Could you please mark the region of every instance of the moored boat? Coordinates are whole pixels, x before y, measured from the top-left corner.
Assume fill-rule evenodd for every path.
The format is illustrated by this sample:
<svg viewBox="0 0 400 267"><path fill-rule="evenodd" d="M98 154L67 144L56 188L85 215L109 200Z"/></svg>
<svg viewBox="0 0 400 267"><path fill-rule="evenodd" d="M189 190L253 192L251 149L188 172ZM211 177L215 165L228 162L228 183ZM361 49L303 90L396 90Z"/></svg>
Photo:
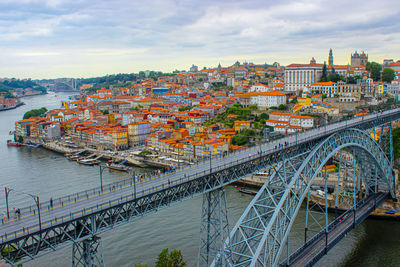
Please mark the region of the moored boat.
<svg viewBox="0 0 400 267"><path fill-rule="evenodd" d="M132 169L129 167L121 164L111 163L107 163L106 166L110 169L122 171L127 172L128 172Z"/></svg>
<svg viewBox="0 0 400 267"><path fill-rule="evenodd" d="M258 193L255 191L249 190L245 188L237 187L235 188L240 192L246 194L255 195Z"/></svg>
<svg viewBox="0 0 400 267"><path fill-rule="evenodd" d="M101 162L95 159L79 159L76 161L80 164L87 165L95 165L100 163Z"/></svg>
<svg viewBox="0 0 400 267"><path fill-rule="evenodd" d="M7 140L7 146L21 146L22 144L17 142L13 142L12 140Z"/></svg>
<svg viewBox="0 0 400 267"><path fill-rule="evenodd" d="M27 143L23 143L22 146L30 147L33 148L37 148L43 145L41 144L36 144L29 142Z"/></svg>

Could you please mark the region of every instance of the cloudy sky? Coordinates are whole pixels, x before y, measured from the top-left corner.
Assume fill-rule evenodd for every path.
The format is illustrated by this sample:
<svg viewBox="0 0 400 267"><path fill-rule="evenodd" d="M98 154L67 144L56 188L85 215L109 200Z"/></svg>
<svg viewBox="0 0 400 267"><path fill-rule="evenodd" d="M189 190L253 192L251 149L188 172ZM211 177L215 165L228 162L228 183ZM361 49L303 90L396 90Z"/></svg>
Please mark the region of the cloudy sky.
<svg viewBox="0 0 400 267"><path fill-rule="evenodd" d="M157 1L117 0L0 0L0 77L16 77L21 78L90 77L116 73L129 73L147 69L152 70L171 71L175 69L188 69L192 64L202 66L231 65L237 60L258 63L272 63L276 61L284 64L308 62L313 55L319 63L327 59L328 51L332 46L336 64L348 64L352 50L366 50L371 60L380 62L385 58L400 59L400 5L398 0L306 0L302 1L286 0L239 0L201 0L197 1L161 0Z"/></svg>

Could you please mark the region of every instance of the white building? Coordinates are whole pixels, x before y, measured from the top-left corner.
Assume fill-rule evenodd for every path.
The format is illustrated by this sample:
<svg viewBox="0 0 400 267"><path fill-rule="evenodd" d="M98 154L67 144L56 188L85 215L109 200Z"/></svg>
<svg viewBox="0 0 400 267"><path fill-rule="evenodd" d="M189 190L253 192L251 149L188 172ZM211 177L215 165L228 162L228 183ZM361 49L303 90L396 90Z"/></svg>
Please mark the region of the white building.
<svg viewBox="0 0 400 267"><path fill-rule="evenodd" d="M311 91L320 94L326 94L328 98L329 97L334 97L334 95L338 93L337 90L337 83L330 81L328 82L321 82L315 83L311 85Z"/></svg>
<svg viewBox="0 0 400 267"><path fill-rule="evenodd" d="M284 81L284 85L285 91L296 92L301 89L303 89L319 81L322 75L323 64L292 64L285 67Z"/></svg>
<svg viewBox="0 0 400 267"><path fill-rule="evenodd" d="M266 121L266 125L269 126L274 127L274 131L285 133L293 133L298 132L306 128L312 128L314 125L314 118L310 116L298 116L290 113L270 112L270 119Z"/></svg>
<svg viewBox="0 0 400 267"><path fill-rule="evenodd" d="M273 90L269 87L263 84L259 83L260 84L253 85L250 89L249 91L252 92L264 92L271 91Z"/></svg>
<svg viewBox="0 0 400 267"><path fill-rule="evenodd" d="M314 118L310 116L298 116L293 115L290 119L290 124L291 126L295 126L303 128L312 128L314 125Z"/></svg>
<svg viewBox="0 0 400 267"><path fill-rule="evenodd" d="M260 108L265 108L274 106L277 107L282 104L286 104L286 95L277 91L270 91L266 92L256 92L252 94L255 94L250 96L250 103L251 105L255 104Z"/></svg>

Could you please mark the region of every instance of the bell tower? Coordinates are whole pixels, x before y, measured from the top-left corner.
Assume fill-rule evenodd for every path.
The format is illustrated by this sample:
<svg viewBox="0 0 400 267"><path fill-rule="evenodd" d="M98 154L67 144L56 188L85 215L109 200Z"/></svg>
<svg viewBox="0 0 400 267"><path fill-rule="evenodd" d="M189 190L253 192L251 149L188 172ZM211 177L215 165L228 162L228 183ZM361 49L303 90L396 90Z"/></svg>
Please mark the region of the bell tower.
<svg viewBox="0 0 400 267"><path fill-rule="evenodd" d="M329 53L328 66L333 66L333 56L332 49L330 49Z"/></svg>

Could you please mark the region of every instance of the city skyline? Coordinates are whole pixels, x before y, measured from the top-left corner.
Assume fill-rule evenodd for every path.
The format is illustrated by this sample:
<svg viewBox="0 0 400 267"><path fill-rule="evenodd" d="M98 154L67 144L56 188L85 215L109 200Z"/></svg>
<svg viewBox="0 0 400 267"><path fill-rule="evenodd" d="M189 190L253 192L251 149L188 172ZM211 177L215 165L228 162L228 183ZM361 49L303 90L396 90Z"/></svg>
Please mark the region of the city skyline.
<svg viewBox="0 0 400 267"><path fill-rule="evenodd" d="M130 73L142 70L152 70L168 72L178 69L188 70L193 63L201 68L220 65L225 66L231 65L237 60L258 63L258 64L278 62L284 65L292 63L307 63L313 56L319 64L328 61L328 52L332 47L335 64L350 64L350 55L355 51L365 51L369 56L370 61L382 62L386 58L397 60L400 49L396 44L400 41L399 22L396 18L400 12L398 5L389 0L376 3L372 1L353 1L349 3L342 1L284 1L277 4L258 1L247 1L243 3L232 1L213 2L209 1L195 1L180 3L173 1L157 1L150 3L133 3L121 0L112 3L105 1L77 1L73 3L62 0L26 0L20 1L0 0L0 35L3 41L0 45L3 54L0 60L0 77L32 78L93 77L117 73Z"/></svg>

